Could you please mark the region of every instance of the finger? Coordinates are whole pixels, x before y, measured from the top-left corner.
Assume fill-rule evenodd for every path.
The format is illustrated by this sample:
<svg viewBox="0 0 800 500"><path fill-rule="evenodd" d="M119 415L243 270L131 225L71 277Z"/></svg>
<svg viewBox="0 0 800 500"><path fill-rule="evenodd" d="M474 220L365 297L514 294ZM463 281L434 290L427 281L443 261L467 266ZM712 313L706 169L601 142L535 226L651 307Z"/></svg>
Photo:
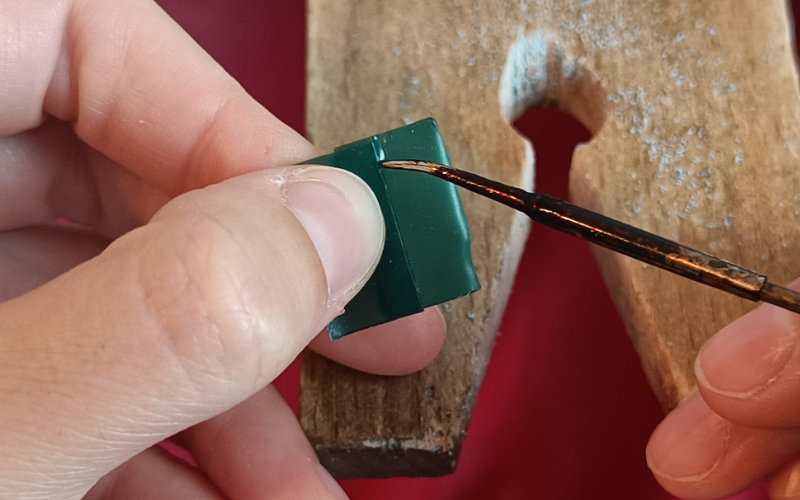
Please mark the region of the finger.
<svg viewBox="0 0 800 500"><path fill-rule="evenodd" d="M800 426L800 354L797 349L797 335L800 330L800 315L771 305L762 305L729 325L719 332L703 346L695 364L699 387L704 398L713 409L725 418L754 427L791 427Z"/></svg>
<svg viewBox="0 0 800 500"><path fill-rule="evenodd" d="M329 338L326 331L319 334L308 346L326 357L353 368L382 375L401 375L418 371L431 363L440 350L445 337L446 323L437 308L429 308L422 313L369 329L333 342ZM19 296L51 280L75 266L99 254L108 244L107 240L85 230L60 226L39 226L0 233L0 302Z"/></svg>
<svg viewBox="0 0 800 500"><path fill-rule="evenodd" d="M170 196L260 168L293 164L314 154L310 144L254 101L230 76L151 0L65 0L55 9L48 3L32 9L29 1L15 0L4 4L4 23L0 24L0 37L5 40L23 40L24 52L18 57L4 58L0 72L18 84L7 88L3 102L15 103L14 113L4 114L2 132L7 135L37 127L46 113L74 124L80 139ZM29 68L46 68L32 72Z"/></svg>
<svg viewBox="0 0 800 500"><path fill-rule="evenodd" d="M53 207L54 200L62 197L80 200L87 210L95 210L94 196L87 182L75 182L71 179L61 179L61 171L68 176L77 170L63 168L80 154L76 147L77 142L69 124L52 120L35 130L0 139L0 199L4 200L3 209L0 213L0 230L4 230L51 222L58 217Z"/></svg>
<svg viewBox="0 0 800 500"><path fill-rule="evenodd" d="M703 400L699 393L695 393L684 401L660 424L651 437L647 447L647 462L659 483L673 494L681 498L694 499L710 499L725 498L738 492L770 472L800 451L800 429L761 429L745 427L725 420L712 411Z"/></svg>
<svg viewBox="0 0 800 500"><path fill-rule="evenodd" d="M70 2L66 0L57 0L49 2L27 2L23 0L4 0L2 8L4 16L0 20L0 37L4 42L0 54L0 79L3 83L3 91L0 95L0 107L3 111L0 121L0 137L13 134L34 127L43 121L42 105L61 51L61 41L63 37L63 29L68 15Z"/></svg>
<svg viewBox="0 0 800 500"><path fill-rule="evenodd" d="M446 324L438 308L428 308L424 312L365 330L331 342L326 330L316 336L309 345L312 350L342 364L359 370L381 375L403 375L415 372L430 364L440 351L445 338Z"/></svg>
<svg viewBox="0 0 800 500"><path fill-rule="evenodd" d="M83 229L55 225L26 228L0 233L0 302L16 297L34 289L51 280L79 264L99 254L108 244L107 240Z"/></svg>
<svg viewBox="0 0 800 500"><path fill-rule="evenodd" d="M301 429L293 412L274 388L270 386L224 414L189 429L180 435L179 443L191 452L197 464L227 497L239 500L348 498L342 489L321 465Z"/></svg>
<svg viewBox="0 0 800 500"><path fill-rule="evenodd" d="M60 217L90 227L109 237L116 237L147 222L171 197L147 184L143 179L87 146L76 137L69 123L49 118L42 126L33 130L0 139L0 199L4 200L4 210L0 211L0 230L5 230L49 223Z"/></svg>
<svg viewBox="0 0 800 500"><path fill-rule="evenodd" d="M322 167L305 167L275 172L257 172L181 196L164 207L149 224L118 239L99 256L26 295L0 304L0 429L0 469L16 471L15 488L62 481L65 489L87 487L103 474L162 439L234 406L267 385L341 309L375 267L385 237L378 203L365 183L346 171Z"/></svg>
<svg viewBox="0 0 800 500"><path fill-rule="evenodd" d="M225 500L225 498L200 471L158 447L151 447L113 471L98 482L86 495L83 500L110 500L133 499L164 500L186 499L199 500Z"/></svg>
<svg viewBox="0 0 800 500"><path fill-rule="evenodd" d="M6 169L5 182L0 182L0 198L7 199L11 207L20 206L17 214L0 212L0 228L5 215L7 225L47 222L57 215L88 225L111 237L120 235L148 220L154 211L167 201L164 195L146 192L147 188L108 159L91 152L70 155L56 154L45 146L51 143L68 143L73 135L65 123L53 120L33 131L0 141L0 156L5 151L19 168ZM311 348L328 357L348 366L378 374L401 375L416 371L428 365L440 351L446 328L441 312L432 308L419 315L407 318L332 342L323 333L312 342ZM50 254L36 261L51 265L58 261L58 256ZM45 282L40 278L25 286L25 292ZM24 274L22 266L11 266L16 275ZM89 175L74 174L86 168ZM46 183L36 178L50 179ZM34 203L37 197L44 203ZM136 214L138 203L141 214Z"/></svg>
<svg viewBox="0 0 800 500"><path fill-rule="evenodd" d="M768 489L770 500L800 500L800 457L795 457L770 474L768 478Z"/></svg>

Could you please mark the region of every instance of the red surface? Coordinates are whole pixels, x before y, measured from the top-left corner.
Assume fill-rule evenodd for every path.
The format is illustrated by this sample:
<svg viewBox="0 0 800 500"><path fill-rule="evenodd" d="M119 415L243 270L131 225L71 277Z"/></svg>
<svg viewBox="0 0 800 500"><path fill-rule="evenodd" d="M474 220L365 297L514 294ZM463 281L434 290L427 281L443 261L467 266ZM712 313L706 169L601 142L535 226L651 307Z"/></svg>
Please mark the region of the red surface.
<svg viewBox="0 0 800 500"><path fill-rule="evenodd" d="M655 483L645 465L644 450L649 434L663 415L645 380L637 358L609 298L587 244L544 227L534 225L479 399L457 473L443 478L342 481L351 498L356 499L583 499L672 499ZM161 0L161 4L264 105L285 122L302 132L304 124L305 18L303 1L225 0ZM566 198L569 161L575 144L589 139L588 133L569 116L550 110L530 111L515 125L533 141L538 160L537 189ZM276 384L296 408L298 368L296 362ZM763 487L758 486L737 499L766 500Z"/></svg>

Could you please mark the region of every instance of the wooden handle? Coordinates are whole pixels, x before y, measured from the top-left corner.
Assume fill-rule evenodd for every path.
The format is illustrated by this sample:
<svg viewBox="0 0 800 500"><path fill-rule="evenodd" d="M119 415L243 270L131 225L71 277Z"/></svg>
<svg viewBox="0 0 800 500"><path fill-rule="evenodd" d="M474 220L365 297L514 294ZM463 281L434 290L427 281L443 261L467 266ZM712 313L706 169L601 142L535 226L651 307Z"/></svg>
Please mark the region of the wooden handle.
<svg viewBox="0 0 800 500"><path fill-rule="evenodd" d="M785 2L778 0L723 0L712 2L647 0L625 3L609 0L516 2L474 1L469 2L309 0L308 133L320 150L431 115L438 119L455 167L525 188L532 189L533 157L530 145L508 124L528 107L557 106L577 116L595 136L576 151L571 172L572 198L577 204L759 271L781 284L800 274L800 122L797 79ZM526 218L471 194L463 195L473 234L473 251L484 289L445 308L450 334L441 355L430 368L406 378L385 378L359 374L312 355L303 358L301 421L325 466L339 477L376 477L445 474L455 466L527 233ZM674 407L694 386L693 363L698 348L718 329L753 306L749 303L601 249L595 253L653 388L666 410Z"/></svg>

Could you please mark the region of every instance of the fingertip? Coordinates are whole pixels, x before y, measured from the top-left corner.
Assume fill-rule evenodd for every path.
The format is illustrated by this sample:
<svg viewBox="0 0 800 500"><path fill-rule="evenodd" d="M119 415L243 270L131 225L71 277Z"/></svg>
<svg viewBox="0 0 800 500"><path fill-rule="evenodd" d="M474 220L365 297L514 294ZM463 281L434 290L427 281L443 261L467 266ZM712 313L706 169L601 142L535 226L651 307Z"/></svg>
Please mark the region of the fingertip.
<svg viewBox="0 0 800 500"><path fill-rule="evenodd" d="M695 368L700 386L706 390L728 397L742 399L750 398L777 381L779 375L785 368L793 353L795 342L795 319L792 314L770 305L764 305L730 323L706 342L696 359Z"/></svg>
<svg viewBox="0 0 800 500"><path fill-rule="evenodd" d="M654 431L646 448L646 457L648 466L662 485L672 485L671 491L675 488L685 489L693 484L699 483L708 476L722 459L730 438L730 431L727 422L712 411L696 391L683 401L661 423Z"/></svg>
<svg viewBox="0 0 800 500"><path fill-rule="evenodd" d="M348 301L360 290L379 262L385 239L385 228L381 209L373 192L363 180L346 170L322 166L304 166L295 168L281 185L282 200L303 225L316 248L326 273L329 290L329 300L333 307L339 307Z"/></svg>
<svg viewBox="0 0 800 500"><path fill-rule="evenodd" d="M433 361L441 350L445 339L446 323L439 309L434 307L427 309L421 313L368 329L335 341L329 339L327 331L323 331L313 339L309 346L312 350L341 364L363 371L380 375L388 375L392 376L405 375L421 370Z"/></svg>
<svg viewBox="0 0 800 500"><path fill-rule="evenodd" d="M793 396L800 391L800 371L798 365L796 332L800 329L800 316L766 303L737 319L722 329L703 346L695 361L695 371L699 389L705 400L715 412L731 421L751 427L793 427L800 424L800 399Z"/></svg>

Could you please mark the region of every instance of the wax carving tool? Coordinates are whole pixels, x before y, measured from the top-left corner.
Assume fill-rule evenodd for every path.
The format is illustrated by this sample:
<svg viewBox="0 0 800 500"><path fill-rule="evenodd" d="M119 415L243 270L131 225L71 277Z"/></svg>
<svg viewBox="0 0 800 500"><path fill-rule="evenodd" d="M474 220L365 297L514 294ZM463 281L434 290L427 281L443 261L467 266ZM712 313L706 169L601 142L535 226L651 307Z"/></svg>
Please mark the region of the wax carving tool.
<svg viewBox="0 0 800 500"><path fill-rule="evenodd" d="M526 214L534 221L579 237L596 244L674 273L752 301L763 301L800 314L800 293L769 282L766 276L703 252L685 246L543 193L533 193L472 174L435 163L420 161L390 161L382 163L384 167L424 172L448 181L476 193L504 204Z"/></svg>

